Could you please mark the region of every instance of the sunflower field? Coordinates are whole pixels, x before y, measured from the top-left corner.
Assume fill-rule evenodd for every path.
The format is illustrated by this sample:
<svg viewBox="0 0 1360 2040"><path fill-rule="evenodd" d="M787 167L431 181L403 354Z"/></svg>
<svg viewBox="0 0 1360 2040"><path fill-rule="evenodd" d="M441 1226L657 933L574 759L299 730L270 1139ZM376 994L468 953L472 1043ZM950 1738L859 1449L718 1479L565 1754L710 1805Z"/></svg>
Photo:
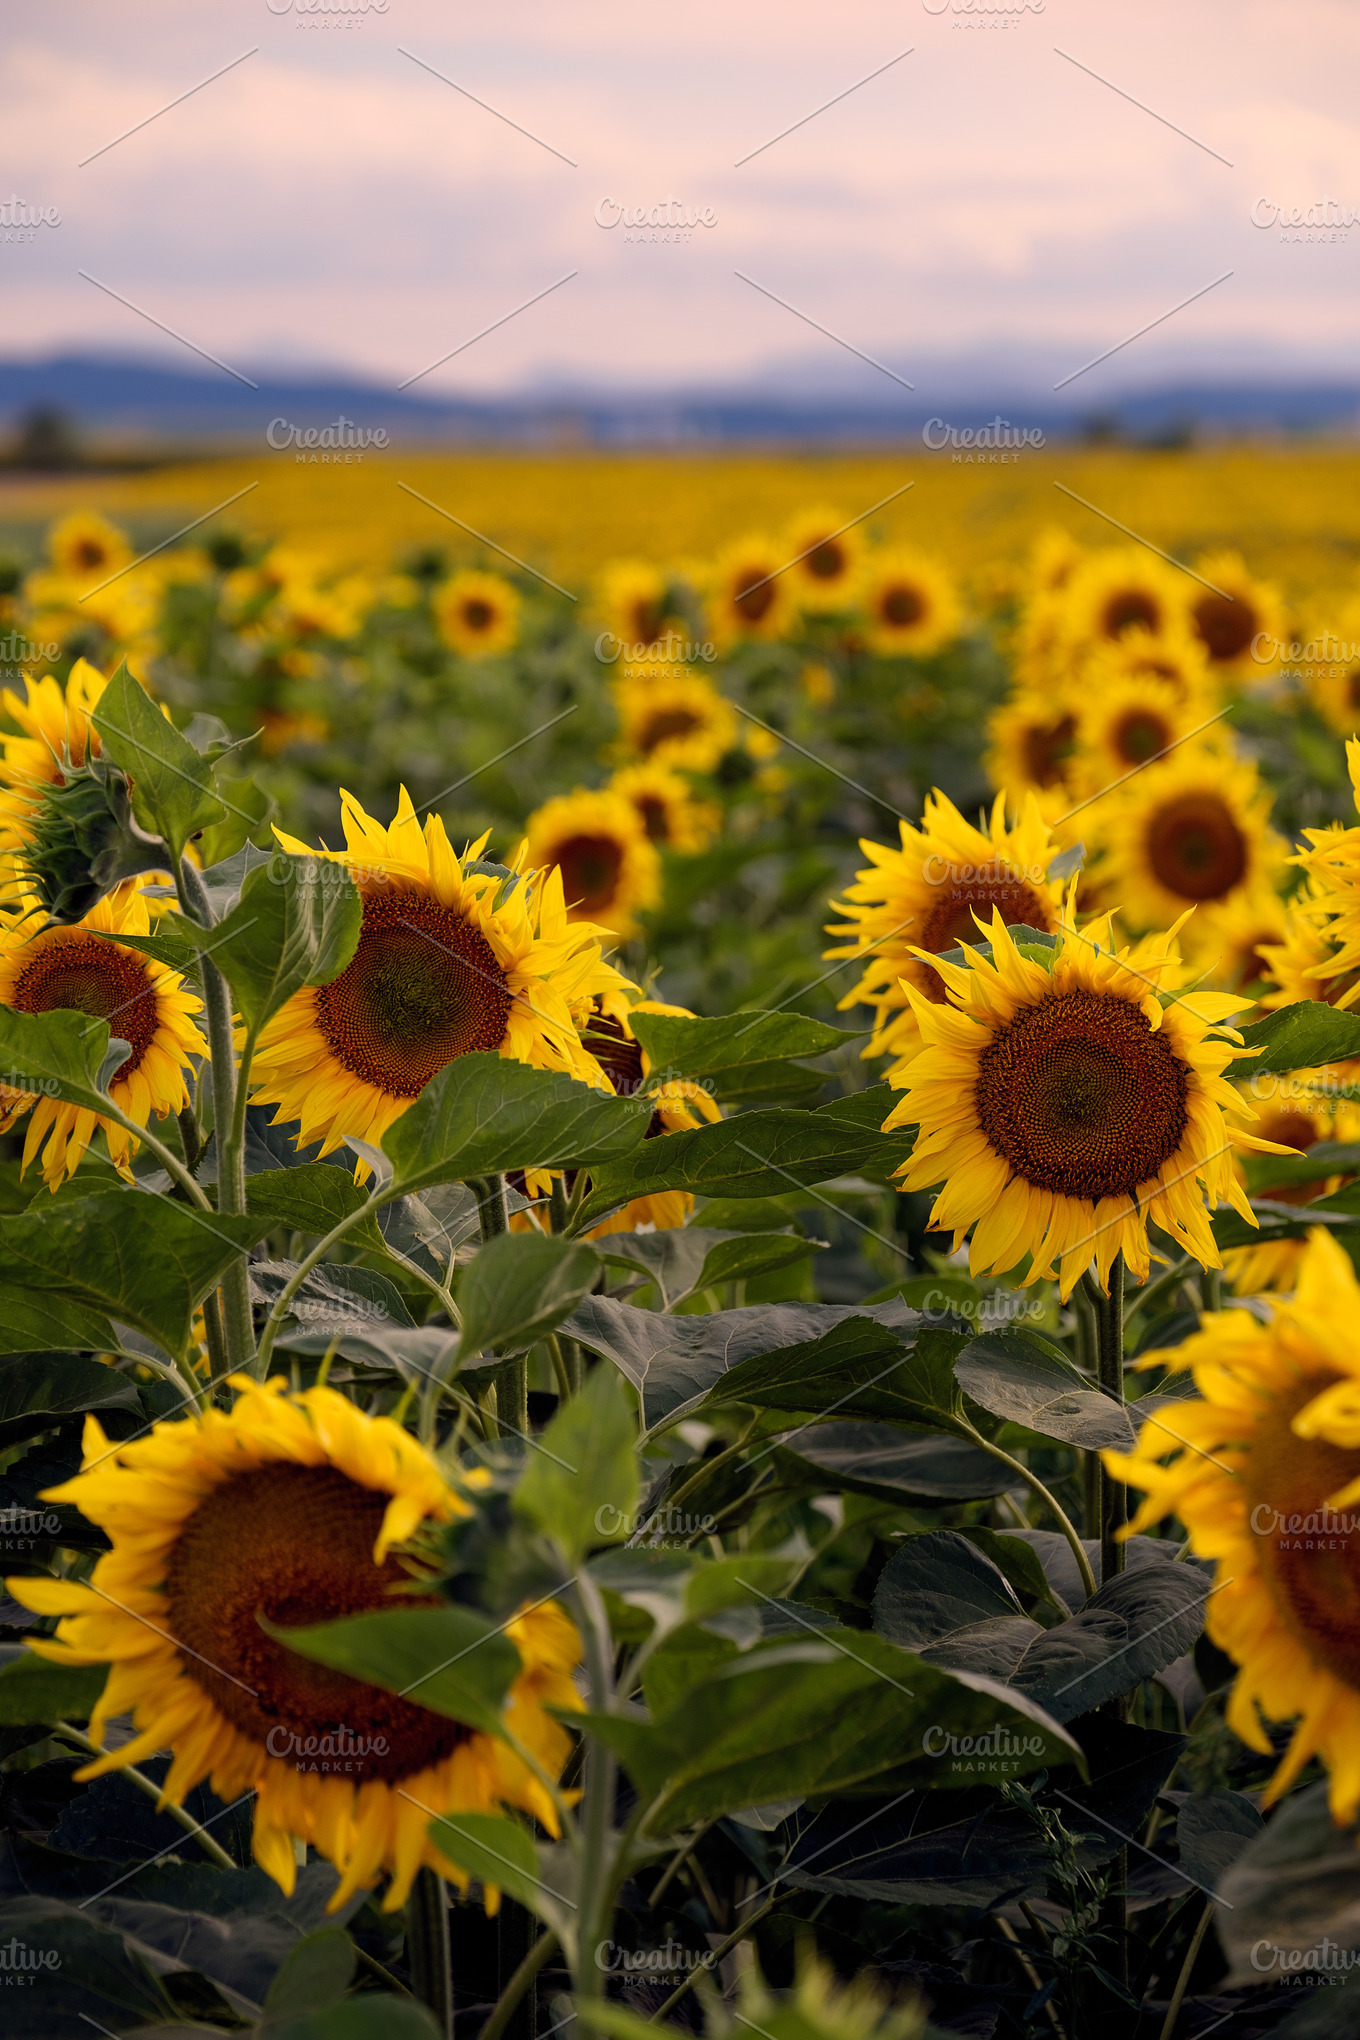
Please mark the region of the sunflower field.
<svg viewBox="0 0 1360 2040"><path fill-rule="evenodd" d="M1167 548L1072 517L964 556L953 531L789 491L760 531L688 516L568 566L528 536L524 560L438 508L379 544L282 517L163 536L137 514L69 504L0 566L0 1309L0 1969L8 2035L256 2035L274 2040L642 2040L655 2029L764 2040L1179 2040L1210 2031L1329 2040L1360 2023L1360 573L1360 534L1270 549L1217 529Z"/></svg>

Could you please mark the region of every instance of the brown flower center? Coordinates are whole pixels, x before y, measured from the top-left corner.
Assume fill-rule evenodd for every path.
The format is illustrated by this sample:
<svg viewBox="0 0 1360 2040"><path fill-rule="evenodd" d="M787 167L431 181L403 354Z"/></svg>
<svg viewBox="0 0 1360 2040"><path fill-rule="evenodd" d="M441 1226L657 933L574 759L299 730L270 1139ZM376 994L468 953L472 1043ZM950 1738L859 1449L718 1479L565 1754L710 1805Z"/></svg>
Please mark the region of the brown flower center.
<svg viewBox="0 0 1360 2040"><path fill-rule="evenodd" d="M839 579L845 572L848 564L845 548L834 538L827 538L818 542L805 556L803 563L808 573L816 579L829 582Z"/></svg>
<svg viewBox="0 0 1360 2040"><path fill-rule="evenodd" d="M87 538L79 541L75 549L76 563L84 569L93 570L106 564L107 555L104 547L99 541Z"/></svg>
<svg viewBox="0 0 1360 2040"><path fill-rule="evenodd" d="M372 1553L389 1497L352 1481L336 1469L279 1462L228 1479L209 1494L188 1519L170 1554L166 1576L167 1628L178 1643L184 1671L242 1734L301 1769L320 1772L334 1751L335 1771L357 1783L366 1779L401 1780L439 1761L472 1734L466 1727L349 1676L304 1659L273 1640L255 1619L261 1614L283 1628L302 1627L411 1602L409 1595L394 1603L393 1592L410 1578L394 1557L376 1566ZM308 1752L307 1740L331 1738L331 1753Z"/></svg>
<svg viewBox="0 0 1360 2040"><path fill-rule="evenodd" d="M1052 724L1035 725L1025 730L1022 747L1026 774L1035 786L1046 788L1059 783L1062 777L1062 766L1071 749L1076 729L1075 717L1069 715Z"/></svg>
<svg viewBox="0 0 1360 2040"><path fill-rule="evenodd" d="M1165 719L1154 711L1136 707L1118 718L1110 733L1112 747L1120 761L1129 766L1144 764L1164 751L1173 740L1174 733Z"/></svg>
<svg viewBox="0 0 1360 2040"><path fill-rule="evenodd" d="M632 604L630 611L630 621L635 641L649 645L659 640L663 633L665 618L662 603L657 599L638 596Z"/></svg>
<svg viewBox="0 0 1360 2040"><path fill-rule="evenodd" d="M512 1000L503 972L487 939L459 915L414 888L365 893L361 936L353 959L335 980L315 991L315 1019L331 1053L352 1073L392 1097L414 1098L440 1069L462 1053L500 1048Z"/></svg>
<svg viewBox="0 0 1360 2040"><path fill-rule="evenodd" d="M624 846L613 836L585 832L569 837L555 846L553 856L561 871L565 897L569 907L588 915L597 913L609 907L615 898L624 856Z"/></svg>
<svg viewBox="0 0 1360 2040"><path fill-rule="evenodd" d="M642 1049L639 1043L628 1036L622 1024L615 1018L592 1012L582 1037L585 1046L595 1057L620 1096L633 1096L642 1088Z"/></svg>
<svg viewBox="0 0 1360 2040"><path fill-rule="evenodd" d="M688 737L702 728L702 720L692 709L672 707L654 710L641 725L637 741L639 751L647 756L662 743L671 739Z"/></svg>
<svg viewBox="0 0 1360 2040"><path fill-rule="evenodd" d="M1022 925L1050 932L1053 924L1048 906L1035 889L1008 869L1002 862L986 867L973 867L972 877L962 877L959 866L948 866L936 900L916 940L917 945L937 955L963 944L982 940L973 916L974 909L989 925L994 907L999 909L1006 926ZM921 986L933 1003L947 1004L944 982L939 973L926 965L919 974Z"/></svg>
<svg viewBox="0 0 1360 2040"><path fill-rule="evenodd" d="M1241 593L1234 599L1206 592L1194 606L1192 612L1196 634L1204 645L1211 661L1225 663L1241 657L1260 628L1259 618L1253 604Z"/></svg>
<svg viewBox="0 0 1360 2040"><path fill-rule="evenodd" d="M880 616L885 623L897 628L907 628L919 622L926 615L927 605L923 592L910 584L900 583L887 587L880 595L878 605Z"/></svg>
<svg viewBox="0 0 1360 2040"><path fill-rule="evenodd" d="M1099 616L1099 632L1105 638L1116 639L1129 629L1142 626L1155 634L1160 631L1164 620L1161 606L1149 592L1138 587L1114 590L1105 600Z"/></svg>
<svg viewBox="0 0 1360 2040"><path fill-rule="evenodd" d="M1317 1664L1360 1691L1360 1516L1352 1504L1340 1512L1327 1508L1326 1499L1360 1476L1360 1451L1344 1449L1319 1439L1301 1440L1289 1427L1294 1416L1336 1377L1316 1374L1298 1383L1291 1391L1272 1400L1269 1416L1260 1421L1250 1443L1243 1475L1250 1526L1266 1582L1281 1620Z"/></svg>
<svg viewBox="0 0 1360 2040"><path fill-rule="evenodd" d="M749 571L750 578L742 574L734 583L733 603L738 612L749 622L758 623L766 616L776 598L776 577L757 568Z"/></svg>
<svg viewBox="0 0 1360 2040"><path fill-rule="evenodd" d="M8 1003L16 1010L32 1014L72 1009L108 1021L111 1036L129 1042L132 1052L118 1073L125 1078L136 1070L155 1037L158 1024L158 1003L154 982L141 956L92 935L55 931L36 937L25 953L28 958L16 981Z"/></svg>
<svg viewBox="0 0 1360 2040"><path fill-rule="evenodd" d="M974 1099L981 1127L994 1151L1006 1160L1014 1174L1037 1188L1083 1199L1130 1193L1153 1178L1178 1147L1187 1126L1187 1071L1162 1030L1154 1032L1142 1009L1121 998L1081 990L1047 996L997 1029L981 1054Z"/></svg>
<svg viewBox="0 0 1360 2040"><path fill-rule="evenodd" d="M467 629L476 633L485 632L494 620L495 610L489 602L482 598L473 597L465 600L462 606L462 620Z"/></svg>
<svg viewBox="0 0 1360 2040"><path fill-rule="evenodd" d="M656 842L668 842L670 834L668 809L666 803L655 795L643 795L634 802L649 840Z"/></svg>
<svg viewBox="0 0 1360 2040"><path fill-rule="evenodd" d="M1346 676L1346 699L1349 707L1353 709L1360 708L1360 666L1352 668Z"/></svg>
<svg viewBox="0 0 1360 2040"><path fill-rule="evenodd" d="M1168 891L1184 899L1197 902L1222 898L1243 880L1247 867L1247 843L1227 804L1218 796L1208 791L1184 793L1153 812L1147 823L1146 850L1154 875Z"/></svg>

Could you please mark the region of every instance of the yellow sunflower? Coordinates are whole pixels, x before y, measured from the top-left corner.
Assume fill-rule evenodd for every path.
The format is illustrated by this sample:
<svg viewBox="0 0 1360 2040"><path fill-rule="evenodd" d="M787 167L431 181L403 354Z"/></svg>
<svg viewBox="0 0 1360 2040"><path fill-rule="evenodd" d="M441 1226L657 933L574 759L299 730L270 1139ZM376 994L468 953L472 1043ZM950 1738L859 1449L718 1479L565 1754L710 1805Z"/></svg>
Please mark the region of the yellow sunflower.
<svg viewBox="0 0 1360 2040"><path fill-rule="evenodd" d="M712 803L696 801L689 783L678 774L659 764L643 764L626 767L613 774L606 790L623 798L635 808L649 841L683 854L696 854L708 847L720 824L720 810Z"/></svg>
<svg viewBox="0 0 1360 2040"><path fill-rule="evenodd" d="M1076 739L1070 771L1075 786L1082 795L1099 793L1198 735L1205 745L1222 742L1217 724L1205 730L1207 715L1200 702L1186 701L1169 682L1138 676L1080 689Z"/></svg>
<svg viewBox="0 0 1360 2040"><path fill-rule="evenodd" d="M1198 910L1184 928L1182 941L1189 960L1215 988L1268 1002L1273 980L1269 953L1285 939L1288 923L1285 905L1275 891L1262 888ZM1315 988L1299 996L1316 998Z"/></svg>
<svg viewBox="0 0 1360 2040"><path fill-rule="evenodd" d="M1100 877L1111 895L1121 900L1129 921L1143 928L1165 926L1192 906L1224 904L1272 888L1282 873L1287 849L1270 825L1270 796L1252 765L1197 743L1183 745L1170 757L1146 769L1086 811L1081 820L1101 854Z"/></svg>
<svg viewBox="0 0 1360 2040"><path fill-rule="evenodd" d="M481 1050L598 1084L599 1071L578 1040L572 1011L617 982L617 973L603 961L598 927L568 921L559 873L518 873L513 883L470 869L485 849L485 836L458 858L438 817L427 818L423 831L404 788L390 829L371 818L349 793L341 793L346 850L316 852L277 831L285 850L348 866L362 897L363 925L354 957L331 983L298 991L262 1030L249 1077L257 1103L276 1105L275 1124L299 1120L298 1146L320 1141L328 1154L353 1135L375 1145L435 1074L460 1054Z"/></svg>
<svg viewBox="0 0 1360 2040"><path fill-rule="evenodd" d="M1093 1256L1102 1286L1120 1252L1137 1281L1145 1280L1149 1265L1148 1223L1156 1223L1205 1266L1220 1267L1209 1211L1225 1197L1254 1225L1249 1203L1234 1173L1231 1145L1280 1152L1235 1125L1255 1116L1221 1074L1239 1050L1222 1023L1241 1002L1203 991L1162 1002L1160 987L1180 974L1169 940L1115 952L1108 917L1079 934L1065 921L1054 951L1021 955L996 912L988 932L994 960L970 950L967 968L935 961L950 1001L941 1006L908 989L925 1046L900 1075L905 1094L884 1125L919 1127L914 1153L901 1172L905 1189L941 1188L929 1220L932 1228L953 1229L955 1252L973 1228L969 1262L974 1273L1004 1273L1030 1255L1026 1284L1055 1273L1064 1302Z"/></svg>
<svg viewBox="0 0 1360 2040"><path fill-rule="evenodd" d="M435 590L432 605L437 626L446 644L466 658L479 658L506 651L514 647L519 637L520 598L514 587L500 576L465 569Z"/></svg>
<svg viewBox="0 0 1360 2040"><path fill-rule="evenodd" d="M654 907L661 897L661 863L638 806L617 790L578 791L551 799L531 815L526 824L530 867L557 866L570 919L594 923L624 938L636 933L638 912Z"/></svg>
<svg viewBox="0 0 1360 2040"><path fill-rule="evenodd" d="M650 647L665 638L669 619L669 584L667 574L652 564L631 560L610 562L601 574L597 600L598 610L609 631L624 645Z"/></svg>
<svg viewBox="0 0 1360 2040"><path fill-rule="evenodd" d="M794 594L789 569L790 554L782 546L759 535L749 535L729 545L714 563L708 577L707 595L714 637L722 648L744 639L773 640L785 634L795 619Z"/></svg>
<svg viewBox="0 0 1360 2040"><path fill-rule="evenodd" d="M1312 632L1306 639L1290 641L1289 652L1291 667L1302 675L1307 694L1318 712L1336 734L1349 738L1360 728L1360 600L1353 595L1334 606L1338 613L1337 628Z"/></svg>
<svg viewBox="0 0 1360 2040"><path fill-rule="evenodd" d="M935 969L918 960L920 951L938 955L976 937L975 911L986 920L996 908L1005 923L1054 932L1061 914L1062 885L1047 874L1058 849L1032 795L1026 796L1018 818L1008 826L1004 795L996 796L986 833L969 823L938 788L925 800L921 827L900 823L900 848L863 840L860 847L872 862L831 906L844 918L826 931L847 941L825 955L864 958L864 975L840 1002L840 1011L864 1002L875 1008L875 1026L864 1057L893 1056L888 1080L894 1083L922 1040L908 988L929 1001L943 1003L946 991Z"/></svg>
<svg viewBox="0 0 1360 2040"><path fill-rule="evenodd" d="M1157 638L1179 623L1184 613L1184 599L1178 584L1181 577L1144 546L1122 548L1104 548L1088 556L1070 575L1064 590L1065 636L1078 652L1118 639L1131 630L1140 629Z"/></svg>
<svg viewBox="0 0 1360 2040"><path fill-rule="evenodd" d="M0 848L16 848L28 839L31 821L38 808L43 787L63 784L66 766L80 767L101 752L98 736L92 726L92 715L108 682L83 658L74 663L64 688L51 675L36 679L25 676L26 700L7 687L0 696L0 708L21 734L0 736Z"/></svg>
<svg viewBox="0 0 1360 2040"><path fill-rule="evenodd" d="M1075 689L1047 690L1042 693L1021 689L991 715L987 726L989 747L982 763L993 786L1015 798L1032 791L1056 813L1069 803L1067 797L1071 792L1071 761L1078 731L1078 702Z"/></svg>
<svg viewBox="0 0 1360 2040"><path fill-rule="evenodd" d="M1243 1093L1257 1112L1260 1137L1289 1146L1304 1154L1320 1143L1350 1143L1360 1139L1360 1102L1338 1095L1336 1085L1346 1081L1343 1065L1313 1070L1301 1069L1282 1076L1264 1072L1243 1086ZM1269 1291L1293 1289L1306 1247L1305 1241L1285 1238L1227 1252L1223 1271L1238 1295L1250 1296ZM1350 1178L1333 1170L1308 1181L1276 1186L1263 1193L1276 1203L1302 1207L1325 1195L1333 1195Z"/></svg>
<svg viewBox="0 0 1360 2040"><path fill-rule="evenodd" d="M128 565L133 556L125 534L97 513L77 510L61 520L49 532L47 544L49 557L56 572L84 585L98 580Z"/></svg>
<svg viewBox="0 0 1360 2040"><path fill-rule="evenodd" d="M286 1894L294 1889L294 1836L316 1847L342 1874L331 1911L388 1872L384 1910L403 1904L418 1868L428 1865L466 1891L468 1875L438 1852L426 1833L431 1816L519 1806L556 1834L554 1803L528 1767L506 1744L392 1694L304 1660L266 1635L259 1614L291 1628L389 1607L421 1571L393 1553L421 1527L468 1513L427 1452L391 1419L370 1417L326 1386L289 1395L282 1379L260 1384L238 1374L234 1409L155 1425L150 1436L119 1446L86 1417L83 1471L45 1498L70 1502L106 1531L112 1544L86 1583L29 1576L7 1583L25 1607L62 1618L54 1638L32 1648L62 1665L110 1665L109 1678L90 1722L98 1743L110 1718L131 1710L137 1733L79 1774L96 1778L169 1746L174 1753L161 1801L178 1805L205 1776L227 1804L255 1791L253 1854ZM547 1772L560 1773L570 1738L545 1708L579 1708L570 1676L580 1648L571 1620L553 1603L520 1614L505 1628L522 1661L506 1703L505 1723Z"/></svg>
<svg viewBox="0 0 1360 2040"><path fill-rule="evenodd" d="M1204 648L1212 670L1222 678L1239 677L1261 680L1277 669L1287 636L1287 620L1281 595L1274 585L1257 581L1249 574L1239 553L1222 551L1196 559L1196 569L1212 587L1188 583L1184 598L1188 623Z"/></svg>
<svg viewBox="0 0 1360 2040"><path fill-rule="evenodd" d="M0 1004L27 1014L74 1010L108 1022L111 1037L128 1042L132 1051L109 1081L108 1094L124 1113L145 1128L151 1117L179 1111L189 1100L184 1076L190 1057L207 1055L209 1046L191 1017L201 1011L201 1001L185 989L184 979L149 956L105 938L116 934L148 935L151 925L145 897L127 884L106 896L79 923L34 931L37 901L21 898L14 913L0 916ZM43 1179L53 1192L76 1170L97 1130L103 1128L112 1163L128 1178L135 1140L125 1129L87 1109L52 1097L0 1086L0 1131L6 1131L28 1112L23 1169L43 1147Z"/></svg>
<svg viewBox="0 0 1360 2040"><path fill-rule="evenodd" d="M1246 1745L1268 1758L1273 1746L1262 1720L1294 1724L1290 1746L1266 1790L1267 1801L1279 1799L1314 1755L1329 1769L1332 1817L1348 1824L1360 1808L1360 1576L1356 1503L1360 1495L1360 1361L1354 1335L1360 1300L1355 1271L1344 1251L1319 1227L1310 1238L1293 1299L1275 1301L1269 1324L1238 1308L1203 1316L1200 1331L1178 1348L1147 1356L1147 1362L1191 1368L1202 1400L1177 1403L1174 1412L1148 1417L1132 1455L1102 1454L1110 1471L1147 1492L1129 1535L1173 1513L1185 1526L1196 1554L1217 1561L1217 1578L1206 1612L1209 1637L1240 1666L1228 1705L1227 1723Z"/></svg>
<svg viewBox="0 0 1360 2040"><path fill-rule="evenodd" d="M1306 897L1296 904L1298 919L1313 923L1317 931L1316 945L1320 953L1304 974L1312 983L1311 997L1322 997L1345 1010L1360 996L1360 827L1333 824L1321 829L1306 829L1302 832L1309 847L1292 860L1305 870ZM1356 806L1360 812L1360 741L1353 739L1347 742L1347 758ZM1336 981L1344 979L1354 980L1344 985Z"/></svg>
<svg viewBox="0 0 1360 2040"><path fill-rule="evenodd" d="M1064 588L1085 557L1085 551L1064 527L1049 526L1040 531L1031 548L1029 562L1029 582L1039 593L1052 594Z"/></svg>
<svg viewBox="0 0 1360 2040"><path fill-rule="evenodd" d="M1201 642L1183 625L1174 620L1160 636L1137 624L1126 630L1116 640L1103 642L1089 650L1082 664L1082 685L1094 694L1108 687L1132 681L1150 681L1170 688L1183 703L1196 707L1201 718L1211 715L1217 704L1207 656Z"/></svg>
<svg viewBox="0 0 1360 2040"><path fill-rule="evenodd" d="M848 525L841 512L815 505L795 518L785 530L786 559L792 560L788 577L796 604L810 614L831 613L851 608L865 551L861 525Z"/></svg>
<svg viewBox="0 0 1360 2040"><path fill-rule="evenodd" d="M738 719L729 702L702 677L692 676L614 688L614 696L620 719L620 748L627 754L676 769L709 774L738 742Z"/></svg>
<svg viewBox="0 0 1360 2040"><path fill-rule="evenodd" d="M859 606L867 620L869 647L881 656L925 657L939 650L959 633L962 613L957 590L946 570L937 562L912 549L898 548L871 555L863 572Z"/></svg>

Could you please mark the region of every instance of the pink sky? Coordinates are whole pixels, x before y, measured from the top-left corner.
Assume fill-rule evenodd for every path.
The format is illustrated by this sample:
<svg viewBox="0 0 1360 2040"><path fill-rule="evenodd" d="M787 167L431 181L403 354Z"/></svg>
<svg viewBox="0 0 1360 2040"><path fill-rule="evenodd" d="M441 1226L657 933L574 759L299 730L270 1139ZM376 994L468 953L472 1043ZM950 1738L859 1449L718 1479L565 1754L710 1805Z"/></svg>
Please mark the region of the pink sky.
<svg viewBox="0 0 1360 2040"><path fill-rule="evenodd" d="M426 379L430 393L507 390L546 376L619 384L709 383L796 372L876 393L882 377L736 275L737 270L907 377L981 351L998 376L1052 381L1231 269L1232 277L1085 379L1091 398L1174 365L1221 371L1267 357L1330 373L1356 368L1360 225L1343 242L1287 243L1249 217L1260 198L1292 208L1328 195L1360 214L1360 9L1350 0L1043 1L1001 28L949 11L968 0L847 0L847 4L509 0L476 12L434 0L397 0L338 30L268 0L44 0L43 7L5 10L0 190L62 213L29 244L1 243L0 355L117 347L194 367L194 357L79 276L81 268L233 365L339 365L400 381L574 270L573 278ZM716 218L683 245L634 245L596 223L601 200L647 206L669 195ZM78 160L254 45L258 53L81 170ZM910 54L738 169L735 160L910 46ZM574 167L420 68L403 46L572 159ZM1199 147L1056 54L1055 45L1198 139Z"/></svg>

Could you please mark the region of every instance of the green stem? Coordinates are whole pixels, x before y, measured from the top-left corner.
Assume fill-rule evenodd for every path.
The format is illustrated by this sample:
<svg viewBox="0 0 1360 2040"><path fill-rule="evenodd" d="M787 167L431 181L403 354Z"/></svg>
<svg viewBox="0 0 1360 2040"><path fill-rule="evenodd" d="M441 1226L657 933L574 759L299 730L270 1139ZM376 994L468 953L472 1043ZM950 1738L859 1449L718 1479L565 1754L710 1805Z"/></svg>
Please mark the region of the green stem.
<svg viewBox="0 0 1360 2040"><path fill-rule="evenodd" d="M100 1093L99 1116L109 1118L129 1132L147 1151L154 1155L185 1194L190 1204L202 1211L211 1212L213 1207L205 1192L185 1168L180 1158L145 1127L126 1115L106 1093Z"/></svg>
<svg viewBox="0 0 1360 2040"><path fill-rule="evenodd" d="M503 1179L498 1173L483 1177L472 1177L465 1179L477 1202L482 1242L509 1231Z"/></svg>
<svg viewBox="0 0 1360 2040"><path fill-rule="evenodd" d="M453 1994L448 1906L441 1878L426 1866L417 1872L406 1907L406 1943L413 1995L432 2012L441 2040L453 2040Z"/></svg>
<svg viewBox="0 0 1360 2040"><path fill-rule="evenodd" d="M782 1899L783 1894L776 1892L766 1903L744 1921L711 1953L703 1968L711 1972L717 1970L723 1959L762 1922ZM687 1994L703 1971L696 1967L651 2016L649 2023L656 2024L661 2022Z"/></svg>
<svg viewBox="0 0 1360 2040"><path fill-rule="evenodd" d="M1096 1592L1096 1580L1081 1539L1066 1513L1051 1492L1036 1474L970 1425L965 1425L967 1434L980 1448L1011 1469L1028 1484L1053 1514L1072 1552L1082 1578L1088 1597Z"/></svg>
<svg viewBox="0 0 1360 2040"><path fill-rule="evenodd" d="M1108 1295L1102 1295L1093 1283L1090 1297L1096 1312L1098 1378L1102 1389L1124 1408L1124 1264L1122 1255L1117 1255L1110 1271ZM1100 1567L1102 1584L1124 1570L1127 1549L1117 1536L1128 1520L1127 1485L1105 1471L1102 1464L1100 1482Z"/></svg>
<svg viewBox="0 0 1360 2040"><path fill-rule="evenodd" d="M539 1937L509 1979L484 2025L480 2028L478 2040L501 2040L515 2011L537 1976L559 1945L557 1933L549 1930Z"/></svg>
<svg viewBox="0 0 1360 2040"><path fill-rule="evenodd" d="M654 1911L669 1884L684 1866L698 1844L715 1823L711 1820L702 1825L691 1838L678 1849L648 1896L648 1906Z"/></svg>
<svg viewBox="0 0 1360 2040"><path fill-rule="evenodd" d="M569 1374L561 1340L556 1333L549 1335L545 1343L549 1356L560 1401L565 1403L573 1393L573 1385Z"/></svg>
<svg viewBox="0 0 1360 2040"><path fill-rule="evenodd" d="M256 1369L260 1378L264 1378L278 1331L287 1315L288 1307L313 1269L324 1260L335 1244L372 1214L385 1199L385 1194L380 1192L340 1220L300 1263L292 1276L276 1298L263 1327L256 1362Z"/></svg>
<svg viewBox="0 0 1360 2040"><path fill-rule="evenodd" d="M205 1333L210 1365L210 1385L215 1384L228 1372L224 1334L219 1299L217 1290L211 1290L204 1299L203 1306Z"/></svg>
<svg viewBox="0 0 1360 2040"><path fill-rule="evenodd" d="M195 1839L213 1862L220 1868L237 1871L240 1867L212 1836L182 1807L168 1802L158 1809L167 1814ZM160 1803L162 1787L135 1767L126 1765L120 1774L153 1800ZM61 1720L55 1724L56 1731L98 1756L106 1754L102 1747L81 1730Z"/></svg>
<svg viewBox="0 0 1360 2040"><path fill-rule="evenodd" d="M595 2031L588 2007L603 1996L601 1975L594 1959L596 1946L606 1937L612 1918L609 1865L617 1771L615 1756L597 1738L587 1738L581 1828L579 1943L573 1977L574 1995L587 2032ZM577 1573L575 1588L589 1681L589 1703L593 1712L611 1712L614 1699L612 1643L603 1599L587 1571Z"/></svg>
<svg viewBox="0 0 1360 2040"><path fill-rule="evenodd" d="M1126 1288L1126 1320L1139 1311L1146 1313L1165 1296L1172 1295L1184 1283L1187 1274L1194 1264L1187 1257L1152 1282L1130 1291Z"/></svg>
<svg viewBox="0 0 1360 2040"><path fill-rule="evenodd" d="M1186 1952L1160 2033L1159 2040L1172 2040L1180 2009L1188 1987L1195 1962L1208 1930L1213 1914L1213 1901L1207 1901Z"/></svg>
<svg viewBox="0 0 1360 2040"><path fill-rule="evenodd" d="M1218 1313L1222 1308L1222 1289L1221 1270L1206 1268L1200 1274L1200 1285L1203 1309L1207 1312Z"/></svg>
<svg viewBox="0 0 1360 2040"><path fill-rule="evenodd" d="M506 1360L497 1375L497 1402L498 1418L503 1427L524 1438L529 1436L528 1391L528 1356L522 1354Z"/></svg>

